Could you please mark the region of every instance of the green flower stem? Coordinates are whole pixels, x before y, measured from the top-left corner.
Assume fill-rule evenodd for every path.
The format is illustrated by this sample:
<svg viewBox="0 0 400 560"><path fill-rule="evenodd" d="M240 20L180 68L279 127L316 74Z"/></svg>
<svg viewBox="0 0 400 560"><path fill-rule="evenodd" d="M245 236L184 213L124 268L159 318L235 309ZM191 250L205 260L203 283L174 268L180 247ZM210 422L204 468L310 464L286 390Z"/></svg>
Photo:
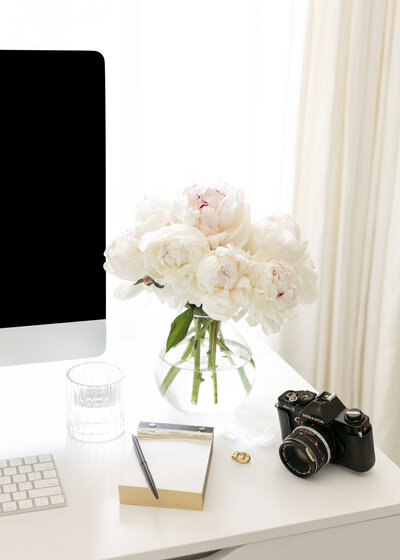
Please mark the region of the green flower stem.
<svg viewBox="0 0 400 560"><path fill-rule="evenodd" d="M247 394L250 392L252 387L247 376L245 372L244 367L239 367L238 370L239 375L245 390Z"/></svg>
<svg viewBox="0 0 400 560"><path fill-rule="evenodd" d="M164 378L161 384L159 389L161 394L164 395L167 391L177 375L180 371L180 367L176 367L182 362L180 361L179 360L175 366L171 366Z"/></svg>
<svg viewBox="0 0 400 560"><path fill-rule="evenodd" d="M193 354L196 338L195 334L196 330L193 326L188 332L189 335L192 334L186 347L186 348L181 357L175 364L170 367L161 384L159 390L163 396L167 391L181 369L182 368L178 367L191 358ZM204 323L201 327L199 337L200 341L204 338L205 330L207 329L209 321L204 321Z"/></svg>
<svg viewBox="0 0 400 560"><path fill-rule="evenodd" d="M215 320L214 320L209 323L209 340L208 363L208 369L212 372L211 376L213 384L213 390L214 404L217 404L218 400L217 374L216 367L216 357L217 339L220 322Z"/></svg>
<svg viewBox="0 0 400 560"><path fill-rule="evenodd" d="M221 333L220 332L217 342L221 349L225 354L226 357L233 366L236 365L233 358L232 358L230 349L227 346ZM246 393L249 393L252 387L250 382L246 374L243 366L238 368L237 367L238 372ZM254 361L251 359L252 365L254 365Z"/></svg>
<svg viewBox="0 0 400 560"><path fill-rule="evenodd" d="M175 365L171 366L164 378L160 386L160 391L163 396L169 388L172 383L180 370L178 366L185 362L188 358L189 359L193 351L195 342L195 336L192 336L189 340L188 344L179 361Z"/></svg>
<svg viewBox="0 0 400 560"><path fill-rule="evenodd" d="M218 339L218 344L223 352L224 352L230 355L231 353L230 349L229 349L225 343L224 336L223 338L222 332L219 332Z"/></svg>
<svg viewBox="0 0 400 560"><path fill-rule="evenodd" d="M202 381L201 364L201 318L194 318L195 326L194 358L194 368L191 401L193 404L197 404L200 385Z"/></svg>

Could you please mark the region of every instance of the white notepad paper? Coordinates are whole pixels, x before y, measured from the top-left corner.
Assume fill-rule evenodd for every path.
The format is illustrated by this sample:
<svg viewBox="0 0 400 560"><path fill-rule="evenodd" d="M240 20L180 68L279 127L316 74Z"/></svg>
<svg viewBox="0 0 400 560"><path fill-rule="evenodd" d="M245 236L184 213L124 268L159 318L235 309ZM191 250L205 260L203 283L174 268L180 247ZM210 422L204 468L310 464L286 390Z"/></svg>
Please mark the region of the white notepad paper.
<svg viewBox="0 0 400 560"><path fill-rule="evenodd" d="M135 450L133 448L124 471L119 489L120 503L126 504L201 510L203 507L213 443L213 428L200 426L191 426L176 424L141 422L138 427L137 436L144 455L158 492L159 500L155 498L149 486L138 460Z"/></svg>

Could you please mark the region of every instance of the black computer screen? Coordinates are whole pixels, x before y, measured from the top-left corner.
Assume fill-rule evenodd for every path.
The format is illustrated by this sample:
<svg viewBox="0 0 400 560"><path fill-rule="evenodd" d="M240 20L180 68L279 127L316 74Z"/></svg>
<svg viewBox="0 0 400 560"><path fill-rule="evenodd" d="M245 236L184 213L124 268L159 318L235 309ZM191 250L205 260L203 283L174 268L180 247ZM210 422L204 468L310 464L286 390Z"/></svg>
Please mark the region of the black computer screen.
<svg viewBox="0 0 400 560"><path fill-rule="evenodd" d="M0 327L9 327L105 319L105 274L103 270L105 239L105 81L103 56L96 52L72 51L0 51Z"/></svg>

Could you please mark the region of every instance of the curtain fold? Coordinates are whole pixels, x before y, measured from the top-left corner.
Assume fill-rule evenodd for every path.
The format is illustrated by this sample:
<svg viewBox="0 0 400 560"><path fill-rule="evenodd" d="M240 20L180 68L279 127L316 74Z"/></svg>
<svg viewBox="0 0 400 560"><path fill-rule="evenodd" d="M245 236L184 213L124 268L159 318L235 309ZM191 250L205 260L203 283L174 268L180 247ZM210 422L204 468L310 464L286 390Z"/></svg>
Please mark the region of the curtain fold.
<svg viewBox="0 0 400 560"><path fill-rule="evenodd" d="M400 376L398 371L400 360L400 168L399 138L400 130L400 9L395 0L313 0L309 4L296 158L293 213L300 225L305 239L309 240L319 277L319 298L318 303L301 310L297 319L283 329L278 341L278 350L283 357L318 388L336 391L347 406L358 406L371 416L376 442L389 456L400 463L400 449L396 429L400 422Z"/></svg>

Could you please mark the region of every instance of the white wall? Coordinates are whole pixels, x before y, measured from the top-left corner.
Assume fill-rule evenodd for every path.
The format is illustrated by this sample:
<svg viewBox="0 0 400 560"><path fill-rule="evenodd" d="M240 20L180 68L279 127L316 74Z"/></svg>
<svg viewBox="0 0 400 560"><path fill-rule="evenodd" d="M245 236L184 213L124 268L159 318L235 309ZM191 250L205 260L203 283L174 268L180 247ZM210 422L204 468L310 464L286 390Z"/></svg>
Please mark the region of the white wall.
<svg viewBox="0 0 400 560"><path fill-rule="evenodd" d="M289 54L293 64L297 64L301 54L296 49L297 26L293 27L292 0L281 2L257 0L53 0L0 0L0 49L79 49L100 50L106 59L107 101L107 233L108 241L129 221L131 208L144 194L160 188L173 191L195 177L219 175L243 187L252 206L253 216L258 217L277 211L290 211L291 169L283 155L283 147L290 158L290 146L294 139L297 78L292 66L292 82L287 82ZM111 335L133 335L143 328L138 323L151 324L156 316L167 316L166 327L174 313L160 308L161 304L147 301L145 296L139 301L118 303L110 295L116 282L109 277L109 314L115 325ZM288 108L293 112L289 126L285 125ZM291 94L295 103L286 103Z"/></svg>

